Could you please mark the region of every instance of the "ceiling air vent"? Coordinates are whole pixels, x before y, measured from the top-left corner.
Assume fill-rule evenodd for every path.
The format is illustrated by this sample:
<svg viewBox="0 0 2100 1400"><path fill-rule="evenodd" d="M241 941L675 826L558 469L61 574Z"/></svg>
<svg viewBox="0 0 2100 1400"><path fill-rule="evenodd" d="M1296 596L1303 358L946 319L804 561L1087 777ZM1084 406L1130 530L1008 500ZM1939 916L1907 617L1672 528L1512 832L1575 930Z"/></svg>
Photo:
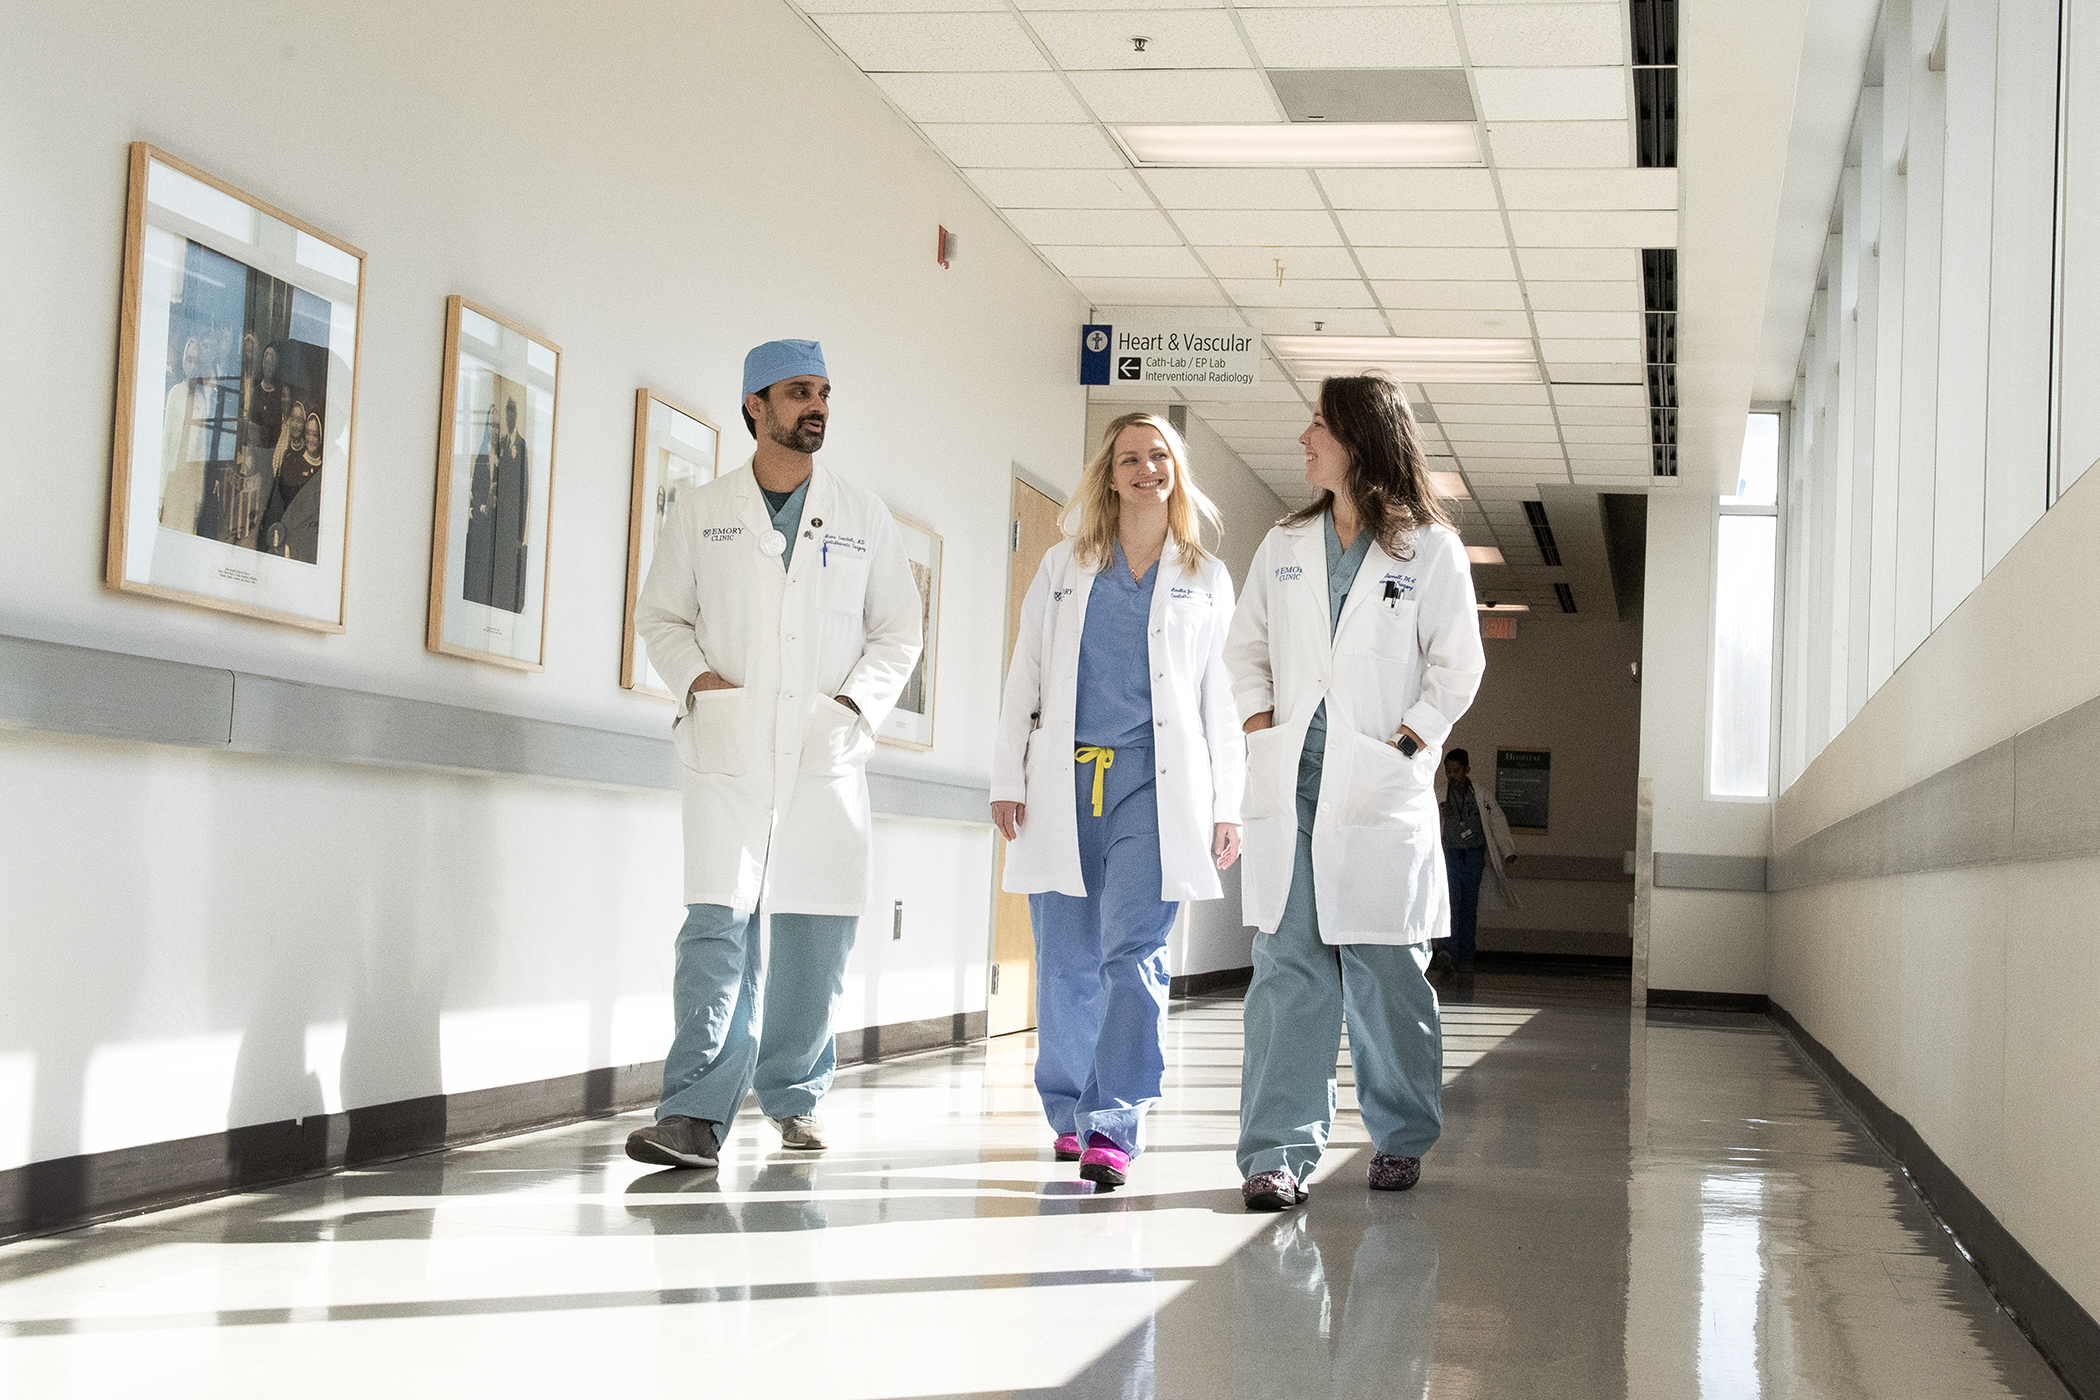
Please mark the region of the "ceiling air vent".
<svg viewBox="0 0 2100 1400"><path fill-rule="evenodd" d="M1549 566L1559 566L1562 562L1558 552L1557 545L1542 502L1537 500L1528 500L1522 503L1544 563Z"/></svg>
<svg viewBox="0 0 2100 1400"><path fill-rule="evenodd" d="M1630 0L1638 164L1645 168L1668 168L1677 166L1677 0Z"/></svg>
<svg viewBox="0 0 2100 1400"><path fill-rule="evenodd" d="M1577 609L1570 585L1564 582L1557 582L1554 586L1556 595L1563 613L1576 613Z"/></svg>
<svg viewBox="0 0 2100 1400"><path fill-rule="evenodd" d="M1473 122L1477 117L1464 69L1457 68L1395 69L1272 69L1267 70L1271 85L1292 122L1381 123Z"/></svg>
<svg viewBox="0 0 2100 1400"><path fill-rule="evenodd" d="M1652 442L1652 474L1657 477L1676 478L1678 410L1675 379L1677 326L1676 315L1677 249L1643 249L1642 258L1645 307L1646 375Z"/></svg>

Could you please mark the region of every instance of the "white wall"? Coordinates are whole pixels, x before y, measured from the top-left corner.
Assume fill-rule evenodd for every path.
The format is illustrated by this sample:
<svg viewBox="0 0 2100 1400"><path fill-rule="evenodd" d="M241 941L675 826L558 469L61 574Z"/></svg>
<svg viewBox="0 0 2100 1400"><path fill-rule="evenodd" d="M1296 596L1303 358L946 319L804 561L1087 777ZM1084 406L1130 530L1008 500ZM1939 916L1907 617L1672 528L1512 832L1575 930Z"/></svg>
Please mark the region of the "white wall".
<svg viewBox="0 0 2100 1400"><path fill-rule="evenodd" d="M946 537L937 750L880 752L877 769L983 783L1000 678L1009 462L1055 476L1072 461L1085 416L1071 342L1085 305L888 109L871 85L781 4L632 4L617 14L549 3L369 4L341 11L263 0L223 26L138 5L45 7L14 16L0 63L0 258L21 272L0 282L0 410L35 429L35 450L0 477L0 631L631 732L663 733L668 706L618 690L634 389L654 385L715 416L734 464L747 446L736 409L741 356L753 342L786 334L823 340L837 389L826 461ZM0 733L0 966L0 1165L294 1115L338 1096L350 1106L652 1058L668 1040L662 998L678 910L677 801L669 798ZM100 585L128 140L146 139L367 250L346 634L331 638L109 593ZM528 676L429 654L422 648L444 297L457 292L532 325L564 348L546 673ZM846 1028L981 1008L990 885L988 828L880 820L876 906L855 959ZM961 231L967 255L946 272L931 257L937 224ZM890 901L909 887L905 940L890 944Z"/></svg>

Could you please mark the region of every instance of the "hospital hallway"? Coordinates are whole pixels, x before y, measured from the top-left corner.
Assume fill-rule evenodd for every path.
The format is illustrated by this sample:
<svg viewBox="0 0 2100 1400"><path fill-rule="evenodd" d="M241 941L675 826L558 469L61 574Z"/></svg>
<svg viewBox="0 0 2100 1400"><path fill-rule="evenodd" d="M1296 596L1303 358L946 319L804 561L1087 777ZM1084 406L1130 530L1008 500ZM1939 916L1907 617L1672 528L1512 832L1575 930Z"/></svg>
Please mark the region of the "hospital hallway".
<svg viewBox="0 0 2100 1400"><path fill-rule="evenodd" d="M742 1117L719 1172L651 1170L621 1155L631 1113L125 1219L0 1250L0 1394L55 1400L151 1385L156 1395L686 1394L829 1400L948 1396L1635 1397L2059 1397L2066 1394L1905 1180L1770 1020L1740 1013L1626 1009L1624 982L1482 972L1470 1001L1445 1007L1446 1131L1414 1192L1373 1195L1362 1185L1368 1150L1344 1079L1337 1135L1306 1207L1278 1215L1243 1212L1231 1153L1239 1095L1240 1005L1235 996L1178 1001L1170 1023L1168 1092L1126 1189L1100 1195L1052 1157L1030 1083L1032 1033L845 1070L827 1106L835 1148L816 1160L781 1152L754 1113Z"/></svg>

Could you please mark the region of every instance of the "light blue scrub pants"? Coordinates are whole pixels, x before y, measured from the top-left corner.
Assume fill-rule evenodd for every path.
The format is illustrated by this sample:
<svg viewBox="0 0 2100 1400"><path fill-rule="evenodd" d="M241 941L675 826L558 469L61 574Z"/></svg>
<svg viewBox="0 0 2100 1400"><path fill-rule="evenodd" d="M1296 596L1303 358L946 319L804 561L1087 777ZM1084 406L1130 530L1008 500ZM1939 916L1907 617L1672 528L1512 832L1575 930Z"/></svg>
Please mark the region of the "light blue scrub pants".
<svg viewBox="0 0 2100 1400"><path fill-rule="evenodd" d="M774 914L770 960L762 956L760 911L694 903L677 936L673 989L674 1041L667 1057L657 1119L679 1115L715 1122L724 1142L747 1093L755 1087L764 1113L775 1120L812 1113L831 1084L836 1065L832 1026L843 992L844 970L857 933L858 916ZM762 963L764 987L762 1013L760 998Z"/></svg>
<svg viewBox="0 0 2100 1400"><path fill-rule="evenodd" d="M1299 773L1297 850L1287 905L1273 933L1255 935L1253 977L1245 1000L1241 1130L1236 1158L1243 1177L1282 1168L1302 1183L1318 1164L1330 1134L1336 1107L1336 1068L1346 1014L1354 1084L1362 1118L1376 1149L1395 1156L1422 1157L1440 1136L1442 1051L1438 1002L1426 978L1430 945L1324 944L1320 938L1313 886L1312 830L1320 788L1320 755L1309 740Z"/></svg>
<svg viewBox="0 0 2100 1400"><path fill-rule="evenodd" d="M1050 1126L1055 1133L1102 1134L1131 1156L1139 1154L1143 1113L1161 1097L1164 1073L1163 1041L1170 981L1165 944L1179 905L1163 900L1154 758L1150 747L1119 747L1104 779L1103 816L1093 816L1094 764L1075 764L1078 839L1085 898L1050 892L1029 897L1038 961L1038 1046L1035 1080Z"/></svg>

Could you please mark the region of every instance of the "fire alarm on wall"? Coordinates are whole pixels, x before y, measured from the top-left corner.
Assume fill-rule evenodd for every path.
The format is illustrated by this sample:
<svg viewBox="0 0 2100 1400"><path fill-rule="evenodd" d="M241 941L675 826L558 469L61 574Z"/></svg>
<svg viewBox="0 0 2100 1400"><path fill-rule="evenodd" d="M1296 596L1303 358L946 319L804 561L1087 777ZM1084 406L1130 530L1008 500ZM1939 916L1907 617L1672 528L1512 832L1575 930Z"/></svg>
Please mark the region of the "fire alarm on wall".
<svg viewBox="0 0 2100 1400"><path fill-rule="evenodd" d="M944 227L939 227L937 241L937 262L944 269L948 268L956 256L957 250L957 235Z"/></svg>

